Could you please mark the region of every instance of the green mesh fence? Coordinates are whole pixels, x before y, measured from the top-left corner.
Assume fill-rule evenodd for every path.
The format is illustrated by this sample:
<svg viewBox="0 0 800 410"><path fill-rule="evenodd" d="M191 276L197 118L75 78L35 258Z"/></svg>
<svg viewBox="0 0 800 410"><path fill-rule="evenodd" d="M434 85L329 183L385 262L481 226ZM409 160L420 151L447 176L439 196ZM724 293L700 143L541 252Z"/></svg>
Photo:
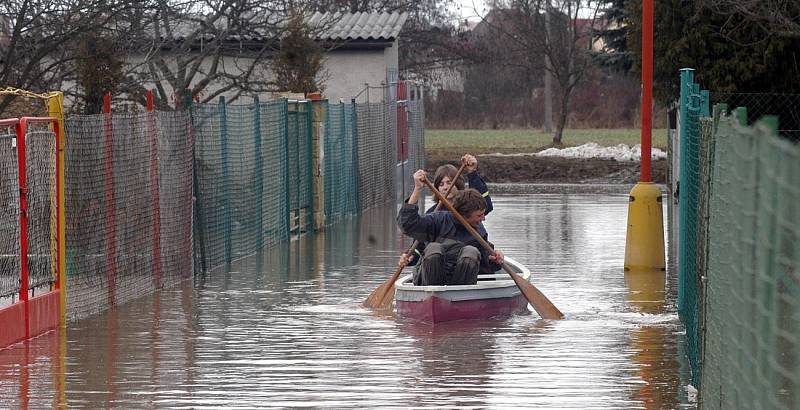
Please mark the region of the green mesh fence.
<svg viewBox="0 0 800 410"><path fill-rule="evenodd" d="M306 145L297 143L297 115L288 115L286 100L264 103L257 101L247 105L226 105L222 99L220 104L194 105L192 113L195 139L195 167L197 175L196 202L198 223L196 250L202 270L212 269L241 257L255 253L264 246L288 239L290 204L295 211L298 202L290 202L291 198L299 199L297 186L301 186L296 171L305 167L290 164L299 162L297 147Z"/></svg>
<svg viewBox="0 0 800 410"><path fill-rule="evenodd" d="M290 221L293 232L298 233L302 231L312 229L313 223L312 158L312 112L310 100L306 102L289 102L288 107L287 130L288 130L289 186L288 197L290 205Z"/></svg>
<svg viewBox="0 0 800 410"><path fill-rule="evenodd" d="M754 127L746 127L747 110L738 109L733 117L721 118L715 131L715 159L710 207L709 256L706 307L706 329L701 396L703 407L713 409L749 408L800 409L800 185L800 147L777 136L774 118L757 123Z"/></svg>
<svg viewBox="0 0 800 410"><path fill-rule="evenodd" d="M702 273L698 268L698 232L702 231L704 222L700 195L706 191L703 186L707 180L701 173L702 162L706 160L701 154L701 148L705 143L701 142L701 115L708 116L708 93L700 91L699 86L693 82L693 71L684 69L681 74L680 137L680 174L678 228L678 251L679 255L678 272L679 276L678 297L678 312L686 328L687 346L687 354L692 370L692 385L699 386L700 380L700 312L702 285L701 281Z"/></svg>
<svg viewBox="0 0 800 410"><path fill-rule="evenodd" d="M331 224L348 215L356 214L357 208L356 161L357 155L355 141L355 126L353 128L354 108L352 104L338 103L340 104L328 104L326 108L326 115L324 145L324 161L325 207L326 223Z"/></svg>
<svg viewBox="0 0 800 410"><path fill-rule="evenodd" d="M70 317L84 317L149 293L191 276L192 141L189 137L189 115L181 112L157 112L74 116L67 119L66 159L65 170L68 313Z"/></svg>

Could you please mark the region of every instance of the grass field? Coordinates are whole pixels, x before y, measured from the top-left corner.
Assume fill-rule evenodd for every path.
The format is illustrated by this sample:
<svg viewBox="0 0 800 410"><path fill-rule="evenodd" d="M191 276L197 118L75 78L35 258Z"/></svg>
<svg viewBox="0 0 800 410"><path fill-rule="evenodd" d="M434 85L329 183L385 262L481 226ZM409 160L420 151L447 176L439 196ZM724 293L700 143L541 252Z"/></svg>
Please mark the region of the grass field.
<svg viewBox="0 0 800 410"><path fill-rule="evenodd" d="M463 130L441 129L425 129L425 142L427 151L449 151L468 152L479 154L497 152L509 153L514 152L535 152L552 146L552 134L544 134L541 130L523 129L493 130ZM604 146L611 146L619 144L634 145L640 143L640 129L565 129L562 138L563 146L576 146L590 142L594 142ZM652 133L653 146L666 151L667 140L665 129L654 129Z"/></svg>

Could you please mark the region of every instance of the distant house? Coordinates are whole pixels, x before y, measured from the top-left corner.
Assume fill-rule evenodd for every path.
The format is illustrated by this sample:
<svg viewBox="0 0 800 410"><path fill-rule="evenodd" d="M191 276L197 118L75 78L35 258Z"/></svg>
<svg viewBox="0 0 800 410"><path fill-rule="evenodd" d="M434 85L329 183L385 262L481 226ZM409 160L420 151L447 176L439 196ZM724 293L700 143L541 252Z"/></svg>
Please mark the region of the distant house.
<svg viewBox="0 0 800 410"><path fill-rule="evenodd" d="M307 21L312 27L331 20L333 25L317 36L317 41L330 50L324 56L324 66L329 78L325 83L324 96L333 102L341 99L348 100L364 89L366 83L376 87L382 83L388 84L397 80L399 71L398 52L398 39L407 18L407 13L348 13L344 14L316 13Z"/></svg>
<svg viewBox="0 0 800 410"><path fill-rule="evenodd" d="M306 18L306 22L316 34L315 41L325 49L323 56L323 97L331 101L350 100L364 89L366 84L377 86L397 81L399 68L398 38L408 17L407 13L316 13ZM266 35L255 35L241 36L229 33L225 45L226 51L219 61L213 61L213 56L205 57L199 67L199 72L208 72L215 63L216 70L236 76L246 70L254 55L267 44L272 44L270 54L274 56L279 46L277 39ZM128 54L127 65L133 69L147 88L154 88L156 84L151 80L153 76L146 63L147 55L143 52ZM231 85L223 79L207 85L199 96L200 100L207 99L216 100L217 95L226 96L229 102L234 96L247 97L252 93L239 94L235 88L222 92ZM179 34L175 37L180 41L193 38L192 49L200 54L213 38L206 34L194 38L188 34ZM267 68L259 67L253 77L266 83L271 80L272 74ZM190 23L181 22L176 31L183 33L192 33L191 19L186 19ZM168 82L162 79L160 85L168 95L175 95ZM68 90L78 86L73 82L63 84L62 89ZM203 79L203 74L194 77L193 84ZM162 56L171 52L163 48L159 51ZM379 93L372 93L373 100L380 99ZM274 94L260 96L265 100L275 96ZM275 90L291 92L295 90Z"/></svg>

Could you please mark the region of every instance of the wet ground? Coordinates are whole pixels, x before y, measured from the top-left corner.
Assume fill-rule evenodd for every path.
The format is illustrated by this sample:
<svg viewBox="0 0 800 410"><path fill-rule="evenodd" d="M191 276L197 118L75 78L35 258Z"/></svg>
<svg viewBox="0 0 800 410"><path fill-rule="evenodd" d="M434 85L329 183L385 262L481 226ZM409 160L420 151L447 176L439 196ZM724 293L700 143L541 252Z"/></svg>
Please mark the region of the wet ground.
<svg viewBox="0 0 800 410"><path fill-rule="evenodd" d="M196 279L195 284L167 290L69 325L64 339L57 331L0 352L0 407L42 408L64 404L74 408L165 408L342 407L451 408L519 407L592 409L681 408L687 378L682 353L682 328L675 312L674 283L661 272L623 273L627 196L618 194L498 194L486 224L492 243L533 270L533 282L567 317L561 321L544 321L534 313L501 320L452 323L434 327L372 312L359 306L368 294L392 274L399 250L411 243L399 236L394 223L395 207L379 209L341 223L324 232L234 263L228 272L216 272Z"/></svg>
<svg viewBox="0 0 800 410"><path fill-rule="evenodd" d="M507 156L488 155L478 155L479 171L488 183L560 184L608 184L625 184L631 186L640 180L641 164L636 161L617 161L612 159L586 158L541 157L530 155ZM428 152L426 158L426 169L432 173L442 164L451 163L458 166L456 162L463 153L455 152ZM667 160L652 160L651 173L652 181L662 184L667 182Z"/></svg>

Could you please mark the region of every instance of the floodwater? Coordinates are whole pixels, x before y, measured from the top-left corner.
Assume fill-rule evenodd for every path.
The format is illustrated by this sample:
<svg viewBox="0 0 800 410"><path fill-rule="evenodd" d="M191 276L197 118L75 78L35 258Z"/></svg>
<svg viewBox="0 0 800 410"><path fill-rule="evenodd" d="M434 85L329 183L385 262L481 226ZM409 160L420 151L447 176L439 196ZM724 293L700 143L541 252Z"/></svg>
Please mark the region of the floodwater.
<svg viewBox="0 0 800 410"><path fill-rule="evenodd" d="M628 198L624 194L555 194L495 195L495 211L488 216L486 225L494 245L532 269L534 284L567 316L561 321L543 321L535 313L499 320L457 322L432 326L373 312L359 306L369 293L393 273L399 251L411 243L396 231L394 207L375 210L342 222L324 232L235 262L228 272L216 272L196 279L195 283L160 292L87 319L69 323L66 333L54 332L0 351L0 407L146 408L363 407L413 407L458 408L515 407L594 409L660 409L685 407L686 366L682 352L683 329L675 312L675 283L662 272L623 273Z"/></svg>

